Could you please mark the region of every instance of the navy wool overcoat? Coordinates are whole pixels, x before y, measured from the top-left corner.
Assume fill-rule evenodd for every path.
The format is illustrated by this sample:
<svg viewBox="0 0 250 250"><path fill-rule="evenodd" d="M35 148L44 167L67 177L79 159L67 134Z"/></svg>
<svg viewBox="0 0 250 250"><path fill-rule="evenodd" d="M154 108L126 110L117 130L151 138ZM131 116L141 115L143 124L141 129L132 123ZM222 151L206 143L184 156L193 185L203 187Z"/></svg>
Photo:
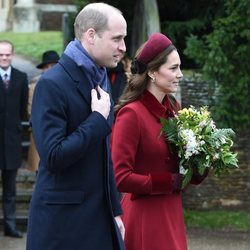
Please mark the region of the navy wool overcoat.
<svg viewBox="0 0 250 250"><path fill-rule="evenodd" d="M124 248L120 233L115 222L114 217L121 214L119 198L115 183L110 153L108 149L109 143L105 140L112 130L107 121L100 113L91 111L91 88L84 72L64 53L58 63L41 77L36 87L33 99L31 120L34 137L40 158L37 180L31 202L28 223L27 250L118 250Z"/></svg>

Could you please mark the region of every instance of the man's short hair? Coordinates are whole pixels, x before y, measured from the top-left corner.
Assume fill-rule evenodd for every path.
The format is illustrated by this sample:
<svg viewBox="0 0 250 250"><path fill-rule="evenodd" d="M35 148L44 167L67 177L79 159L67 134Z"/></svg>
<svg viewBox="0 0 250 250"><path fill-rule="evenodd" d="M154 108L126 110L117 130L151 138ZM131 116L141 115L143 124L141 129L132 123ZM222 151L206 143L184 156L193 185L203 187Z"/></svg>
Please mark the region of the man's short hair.
<svg viewBox="0 0 250 250"><path fill-rule="evenodd" d="M103 3L93 3L85 6L76 17L74 25L75 37L79 40L81 40L82 36L89 28L93 28L96 32L100 36L104 31L108 29L108 15L111 11L115 11L121 14L122 14L120 10L110 5Z"/></svg>

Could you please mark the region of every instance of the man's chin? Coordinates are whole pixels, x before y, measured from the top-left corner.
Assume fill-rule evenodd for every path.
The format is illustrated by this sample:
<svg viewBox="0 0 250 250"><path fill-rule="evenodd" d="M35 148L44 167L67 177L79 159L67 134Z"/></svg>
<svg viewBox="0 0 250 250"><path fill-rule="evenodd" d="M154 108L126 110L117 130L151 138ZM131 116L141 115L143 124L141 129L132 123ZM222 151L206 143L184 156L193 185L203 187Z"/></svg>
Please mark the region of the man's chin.
<svg viewBox="0 0 250 250"><path fill-rule="evenodd" d="M107 67L111 68L115 68L118 64L119 61L116 61L114 62Z"/></svg>

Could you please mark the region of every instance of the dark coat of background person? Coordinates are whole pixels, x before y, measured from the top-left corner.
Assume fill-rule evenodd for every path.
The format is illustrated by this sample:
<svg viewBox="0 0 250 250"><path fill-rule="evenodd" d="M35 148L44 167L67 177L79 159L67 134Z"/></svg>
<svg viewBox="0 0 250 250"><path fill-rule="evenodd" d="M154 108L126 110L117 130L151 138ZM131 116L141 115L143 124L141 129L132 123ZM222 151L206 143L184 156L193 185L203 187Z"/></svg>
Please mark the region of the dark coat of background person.
<svg viewBox="0 0 250 250"><path fill-rule="evenodd" d="M107 151L105 138L110 132L110 128L102 115L97 112L91 112L91 88L84 73L67 55L63 54L58 64L44 74L38 82L34 94L34 101L32 107L32 123L34 137L39 155L41 160L39 164L37 181L30 207L29 224L29 236L27 242L27 249L43 250L48 249L52 250L56 249L65 250L91 249L110 250L110 245L115 244L114 249L123 249L118 242L122 241L121 236L113 216L121 214L121 208L119 202L119 197L114 179L112 166L109 162L111 157ZM58 142L55 135L59 131L57 126L51 128L51 122L67 129L65 133L68 139L63 142L54 155L50 154ZM113 238L104 233L112 226L114 231ZM75 157L64 155L71 149L75 153ZM53 117L51 112L61 114ZM57 79L56 83L50 79Z"/></svg>
<svg viewBox="0 0 250 250"><path fill-rule="evenodd" d="M5 87L1 76L0 79L0 167L2 179L2 197L4 225L3 224L4 235L16 238L21 238L22 234L16 229L16 175L18 170L21 166L22 160L22 149L21 145L22 135L22 128L21 121L27 119L28 84L27 75L24 73L12 67L8 86L8 90Z"/></svg>
<svg viewBox="0 0 250 250"><path fill-rule="evenodd" d="M124 68L124 64L120 61L117 66L118 67L112 68L107 68L107 72L111 86L112 97L115 104L117 103L119 98L123 92L124 89L127 82L127 78L126 73Z"/></svg>
<svg viewBox="0 0 250 250"><path fill-rule="evenodd" d="M0 169L12 170L17 169L21 167L22 154L21 143L22 129L21 120L27 119L27 112L28 90L28 82L26 74L12 67L11 76L9 84L8 90L4 89L2 78L0 76Z"/></svg>
<svg viewBox="0 0 250 250"><path fill-rule="evenodd" d="M37 83L41 75L52 67L58 62L59 58L59 56L57 52L53 50L49 50L44 52L42 56L42 61L35 67L42 70L41 74L34 77L29 85L29 89L28 108L28 112L29 118L31 115L31 109L33 97L33 94ZM30 131L30 143L28 151L27 162L27 168L32 171L37 171L39 160L39 156L35 146L35 144L33 136L32 131Z"/></svg>

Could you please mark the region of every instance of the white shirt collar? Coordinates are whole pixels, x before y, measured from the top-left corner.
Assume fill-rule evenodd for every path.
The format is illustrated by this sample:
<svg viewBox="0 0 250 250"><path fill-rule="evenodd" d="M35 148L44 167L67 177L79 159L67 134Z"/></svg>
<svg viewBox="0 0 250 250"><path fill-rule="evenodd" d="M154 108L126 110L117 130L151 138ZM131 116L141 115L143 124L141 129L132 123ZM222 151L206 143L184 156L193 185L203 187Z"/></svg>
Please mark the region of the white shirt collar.
<svg viewBox="0 0 250 250"><path fill-rule="evenodd" d="M2 78L3 80L4 78L4 76L7 72L8 78L7 77L8 81L10 78L11 70L11 66L9 66L7 70L2 70L4 69L0 68L0 74Z"/></svg>

